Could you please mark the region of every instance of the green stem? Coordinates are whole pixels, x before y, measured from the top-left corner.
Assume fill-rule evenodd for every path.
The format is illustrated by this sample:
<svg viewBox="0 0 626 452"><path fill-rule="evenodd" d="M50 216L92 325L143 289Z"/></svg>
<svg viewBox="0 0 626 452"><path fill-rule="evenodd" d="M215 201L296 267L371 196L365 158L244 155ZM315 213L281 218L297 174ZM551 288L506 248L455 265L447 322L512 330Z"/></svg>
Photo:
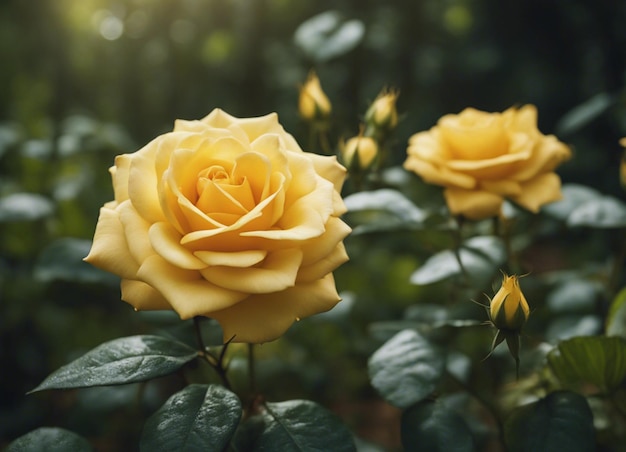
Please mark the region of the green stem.
<svg viewBox="0 0 626 452"><path fill-rule="evenodd" d="M224 357L230 341L224 344L218 358L209 352L207 347L205 346L201 331L201 317L197 316L194 319L194 324L196 336L200 350L200 354L204 359L214 370L217 374L225 388L232 391L232 388L230 382L227 377L227 371L224 365Z"/></svg>

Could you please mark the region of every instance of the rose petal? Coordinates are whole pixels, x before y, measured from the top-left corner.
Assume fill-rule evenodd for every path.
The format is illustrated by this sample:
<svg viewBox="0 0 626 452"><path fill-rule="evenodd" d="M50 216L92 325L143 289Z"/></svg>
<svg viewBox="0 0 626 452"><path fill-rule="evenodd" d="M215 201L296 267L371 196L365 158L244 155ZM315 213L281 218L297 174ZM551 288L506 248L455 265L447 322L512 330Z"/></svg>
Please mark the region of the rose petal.
<svg viewBox="0 0 626 452"><path fill-rule="evenodd" d="M128 199L128 186L129 170L131 162L131 157L127 154L115 156L115 165L110 168L109 171L112 177L112 182L114 191L115 201L119 204Z"/></svg>
<svg viewBox="0 0 626 452"><path fill-rule="evenodd" d="M448 144L450 152L458 159L469 160L478 160L491 159L508 153L508 140L502 124L502 115L485 113L469 108L457 115L446 115L437 122L443 141Z"/></svg>
<svg viewBox="0 0 626 452"><path fill-rule="evenodd" d="M259 263L267 256L267 250L246 250L248 251L228 252L204 251L197 251L193 254L209 266L247 267L250 267Z"/></svg>
<svg viewBox="0 0 626 452"><path fill-rule="evenodd" d="M122 225L128 248L135 262L141 262L146 258L155 253L148 237L148 232L150 227L150 223L143 219L135 209L133 204L128 200L118 206L119 218Z"/></svg>
<svg viewBox="0 0 626 452"><path fill-rule="evenodd" d="M141 281L123 279L121 282L121 299L134 307L136 311L145 310L171 310L172 308L165 298L157 291L147 284Z"/></svg>
<svg viewBox="0 0 626 452"><path fill-rule="evenodd" d="M173 266L158 255L153 255L144 261L137 272L138 278L147 283L163 295L182 319L187 319L203 313L226 308L244 299L248 294L222 288L210 283L203 279L198 271L186 270Z"/></svg>
<svg viewBox="0 0 626 452"><path fill-rule="evenodd" d="M445 188L444 194L448 207L453 215L462 215L470 219L477 220L486 218L498 215L503 201L503 197L486 191L478 190L466 190L454 188Z"/></svg>
<svg viewBox="0 0 626 452"><path fill-rule="evenodd" d="M471 176L461 173L451 171L444 166L438 168L429 162L409 156L403 165L406 170L415 172L427 183L446 186L447 185L452 185L456 187L470 189L476 187L476 180Z"/></svg>
<svg viewBox="0 0 626 452"><path fill-rule="evenodd" d="M101 269L115 274L123 278L130 279L135 279L139 267L133 258L129 250L128 245L125 239L125 233L117 211L104 207L99 210L100 212L91 249L87 257L84 258L85 261Z"/></svg>
<svg viewBox="0 0 626 452"><path fill-rule="evenodd" d="M295 284L297 273L302 261L302 251L298 249L287 249L269 253L260 267L244 268L222 266L218 267L211 267L200 272L206 280L214 284L227 289L242 291L253 294L279 292Z"/></svg>
<svg viewBox="0 0 626 452"><path fill-rule="evenodd" d="M320 236L308 240L302 244L303 257L302 266L308 266L322 259L326 256L333 252L339 242L343 240L351 232L351 228L339 218L332 216L326 224L324 233Z"/></svg>
<svg viewBox="0 0 626 452"><path fill-rule="evenodd" d="M128 196L139 215L149 222L161 221L165 219L160 206L158 191L158 180L155 168L155 156L158 149L158 138L157 138L132 155L132 159L130 165L128 180Z"/></svg>
<svg viewBox="0 0 626 452"><path fill-rule="evenodd" d="M519 183L515 181L509 180L483 180L485 181L480 181L479 186L482 189L486 191L505 196L513 196L517 195L521 193L521 188Z"/></svg>
<svg viewBox="0 0 626 452"><path fill-rule="evenodd" d="M315 281L323 277L334 270L342 264L349 260L344 244L341 242L335 246L334 250L323 258L310 265L301 267L296 278L298 283Z"/></svg>
<svg viewBox="0 0 626 452"><path fill-rule="evenodd" d="M300 284L278 293L253 295L227 309L211 312L207 311L204 315L211 317L217 320L222 327L225 342L232 338L233 342L260 343L272 341L280 336L296 321L317 313L324 312L334 307L340 300L335 287L333 276L329 274L322 279L306 284Z"/></svg>
<svg viewBox="0 0 626 452"><path fill-rule="evenodd" d="M537 213L542 205L559 200L562 198L560 177L556 174L551 172L551 173L542 174L531 180L521 184L522 191L520 195L511 197L511 200L532 212Z"/></svg>
<svg viewBox="0 0 626 452"><path fill-rule="evenodd" d="M177 231L167 223L163 222L153 223L149 228L149 240L154 250L162 257L171 264L182 269L197 270L206 268L206 264L180 243L181 237Z"/></svg>
<svg viewBox="0 0 626 452"><path fill-rule="evenodd" d="M552 171L561 163L571 157L571 151L565 144L561 142L553 135L549 135L542 138L536 145L532 155L524 164L519 167L512 177L519 181L523 181L533 178L538 174Z"/></svg>
<svg viewBox="0 0 626 452"><path fill-rule="evenodd" d="M312 161L316 172L325 179L333 183L334 187L337 192L341 192L342 187L346 176L346 168L339 164L336 156L327 156L311 153L306 153L307 157Z"/></svg>

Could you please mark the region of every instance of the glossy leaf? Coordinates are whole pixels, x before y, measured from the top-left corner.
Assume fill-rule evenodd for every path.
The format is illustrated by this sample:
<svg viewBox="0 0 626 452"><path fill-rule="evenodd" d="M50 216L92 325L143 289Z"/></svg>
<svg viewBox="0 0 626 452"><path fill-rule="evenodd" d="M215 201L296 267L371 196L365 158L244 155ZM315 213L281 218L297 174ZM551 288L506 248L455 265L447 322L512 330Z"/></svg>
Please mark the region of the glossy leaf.
<svg viewBox="0 0 626 452"><path fill-rule="evenodd" d="M234 450L238 452L271 452L275 451L288 452L319 451L355 452L356 448L352 434L339 418L321 406L311 401L303 400L292 400L278 403L266 403L261 414L253 416L244 423L238 432L235 439Z"/></svg>
<svg viewBox="0 0 626 452"><path fill-rule="evenodd" d="M626 339L620 337L590 336L586 337L576 337L562 342L548 354L548 362L555 376L565 385L571 385L583 382L593 384L604 392L610 392L616 389L626 378Z"/></svg>
<svg viewBox="0 0 626 452"><path fill-rule="evenodd" d="M611 304L607 318L606 325L606 334L610 336L620 336L626 338L626 286L617 295Z"/></svg>
<svg viewBox="0 0 626 452"><path fill-rule="evenodd" d="M505 424L505 436L508 449L512 452L560 451L577 452L591 452L595 450L595 436L592 413L586 399L579 394L563 391L559 391L550 394L546 397L536 402L520 407L514 411Z"/></svg>
<svg viewBox="0 0 626 452"><path fill-rule="evenodd" d="M37 264L34 271L35 278L41 281L48 282L56 280L70 281L87 283L98 282L109 284L119 284L119 278L84 262L83 258L88 254L91 247L91 241L73 238L62 238L53 242L44 249L39 256Z"/></svg>
<svg viewBox="0 0 626 452"><path fill-rule="evenodd" d="M493 275L506 259L504 244L500 238L493 236L478 236L465 241L459 251L459 256L465 270L474 286L479 287L489 282ZM410 279L411 283L418 285L425 285L437 282L463 273L457 257L452 250L444 250L433 255L412 274Z"/></svg>
<svg viewBox="0 0 626 452"><path fill-rule="evenodd" d="M574 210L585 203L593 200L598 199L602 196L600 192L588 186L577 184L564 184L561 189L562 199L556 202L550 203L542 207L542 211L555 218L565 221Z"/></svg>
<svg viewBox="0 0 626 452"><path fill-rule="evenodd" d="M76 452L89 452L94 450L87 440L81 436L71 431L61 428L41 427L26 434L16 439L8 445L7 452L65 452L69 451Z"/></svg>
<svg viewBox="0 0 626 452"><path fill-rule="evenodd" d="M583 226L599 228L613 228L626 227L626 204L619 199L609 196L602 196L600 198L588 201L574 209L568 217L567 222L568 226Z"/></svg>
<svg viewBox="0 0 626 452"><path fill-rule="evenodd" d="M399 332L379 348L369 359L368 368L371 383L387 402L395 406L405 408L424 399L434 391L445 370L446 356L442 351L429 342L416 331L407 329Z"/></svg>
<svg viewBox="0 0 626 452"><path fill-rule="evenodd" d="M200 385L194 384L171 396L163 406L146 421L140 443L140 450L145 451L167 450L196 451L220 451L224 450L232 438L241 418L242 410L240 401L235 394L219 385Z"/></svg>
<svg viewBox="0 0 626 452"><path fill-rule="evenodd" d="M403 413L401 423L401 439L405 451L426 452L470 452L475 450L474 441L470 430L463 418L440 402L424 401L409 408Z"/></svg>
<svg viewBox="0 0 626 452"><path fill-rule="evenodd" d="M355 19L349 20L345 20L338 11L328 11L317 15L309 19L300 25L296 31L294 37L295 42L303 51L308 57L315 61L320 62L329 60L347 53L356 47L361 41L365 32L364 24L360 21Z"/></svg>
<svg viewBox="0 0 626 452"><path fill-rule="evenodd" d="M382 210L387 211L406 221L408 223L421 223L426 217L426 213L415 205L399 191L391 189L378 189L380 190L359 192L348 196L344 199L346 206L350 212L369 210Z"/></svg>
<svg viewBox="0 0 626 452"><path fill-rule="evenodd" d="M32 221L47 217L53 213L54 209L53 203L47 198L39 194L27 193L17 193L0 198L0 223L7 222Z"/></svg>
<svg viewBox="0 0 626 452"><path fill-rule="evenodd" d="M143 381L171 374L189 362L197 357L197 352L185 344L162 337L149 335L140 335L116 339L100 345L76 360L62 367L50 375L37 387L31 392L35 392L49 389L74 388L122 384Z"/></svg>
<svg viewBox="0 0 626 452"><path fill-rule="evenodd" d="M573 133L581 129L590 123L604 113L615 104L617 98L609 93L603 92L595 95L584 102L578 105L566 113L560 120L555 127L557 135L561 136Z"/></svg>

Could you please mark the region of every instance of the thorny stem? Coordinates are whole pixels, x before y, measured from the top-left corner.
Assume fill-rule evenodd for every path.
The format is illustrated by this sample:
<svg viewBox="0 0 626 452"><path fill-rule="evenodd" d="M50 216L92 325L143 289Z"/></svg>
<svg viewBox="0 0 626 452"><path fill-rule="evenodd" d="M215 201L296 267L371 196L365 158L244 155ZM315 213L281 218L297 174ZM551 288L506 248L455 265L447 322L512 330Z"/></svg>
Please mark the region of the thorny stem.
<svg viewBox="0 0 626 452"><path fill-rule="evenodd" d="M201 317L197 316L194 319L194 325L197 339L200 350L200 356L206 360L216 372L225 388L232 391L231 384L226 375L227 371L226 366L224 366L224 359L227 348L232 339L225 343L222 347L219 357L216 357L210 353L208 349L205 345L202 337L200 321L201 321Z"/></svg>

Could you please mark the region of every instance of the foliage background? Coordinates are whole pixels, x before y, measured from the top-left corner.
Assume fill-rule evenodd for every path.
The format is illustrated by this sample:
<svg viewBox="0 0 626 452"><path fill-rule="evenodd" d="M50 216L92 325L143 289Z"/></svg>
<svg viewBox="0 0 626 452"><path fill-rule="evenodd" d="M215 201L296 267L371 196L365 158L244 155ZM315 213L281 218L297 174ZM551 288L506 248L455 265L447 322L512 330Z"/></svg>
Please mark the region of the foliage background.
<svg viewBox="0 0 626 452"><path fill-rule="evenodd" d="M338 1L256 0L44 0L37 2L5 0L0 5L0 369L0 446L40 425L55 425L82 431L104 450L133 450L141 424L136 420L155 409L179 383L173 379L154 385L144 407L126 403L137 387L25 395L53 370L107 339L172 327L172 318L138 314L120 300L116 281L75 262L88 249L100 205L113 197L107 170L116 154L134 151L158 134L170 130L175 118L196 119L217 106L238 117L277 111L284 126L305 145L307 134L297 115L297 88L314 66L335 109L334 140L357 134L359 117L385 85L400 90L398 108L402 116L392 147L391 163L402 163L409 135L432 126L440 116L471 106L493 112L530 102L538 106L540 131L555 134L573 147L575 157L558 170L564 181L581 183L624 199L617 174L621 151L617 141L626 134L626 27L626 3L607 0L445 0ZM408 277L429 256L424 242L438 249L445 239L430 236L407 246L407 236L397 232L368 241L358 237L346 240L352 260L336 273L339 289L346 293L345 309L298 323L284 339L261 348L261 382L270 398L309 397L330 406L367 439L391 448L398 447L397 412L378 398L367 382L366 359L380 344L368 331L373 321L397 318L407 305L425 300L437 303L435 290L411 285ZM312 61L293 40L295 30L305 20L330 9L362 22L366 33L356 48L326 61ZM584 230L565 237L549 230L525 257L536 273L568 266L570 262L605 257L616 239ZM490 332L476 338L476 348L483 347ZM6 202L7 196L29 192L28 197ZM539 306L546 294L536 293L531 305ZM82 239L63 247L60 238ZM503 364L498 359L485 366Z"/></svg>

